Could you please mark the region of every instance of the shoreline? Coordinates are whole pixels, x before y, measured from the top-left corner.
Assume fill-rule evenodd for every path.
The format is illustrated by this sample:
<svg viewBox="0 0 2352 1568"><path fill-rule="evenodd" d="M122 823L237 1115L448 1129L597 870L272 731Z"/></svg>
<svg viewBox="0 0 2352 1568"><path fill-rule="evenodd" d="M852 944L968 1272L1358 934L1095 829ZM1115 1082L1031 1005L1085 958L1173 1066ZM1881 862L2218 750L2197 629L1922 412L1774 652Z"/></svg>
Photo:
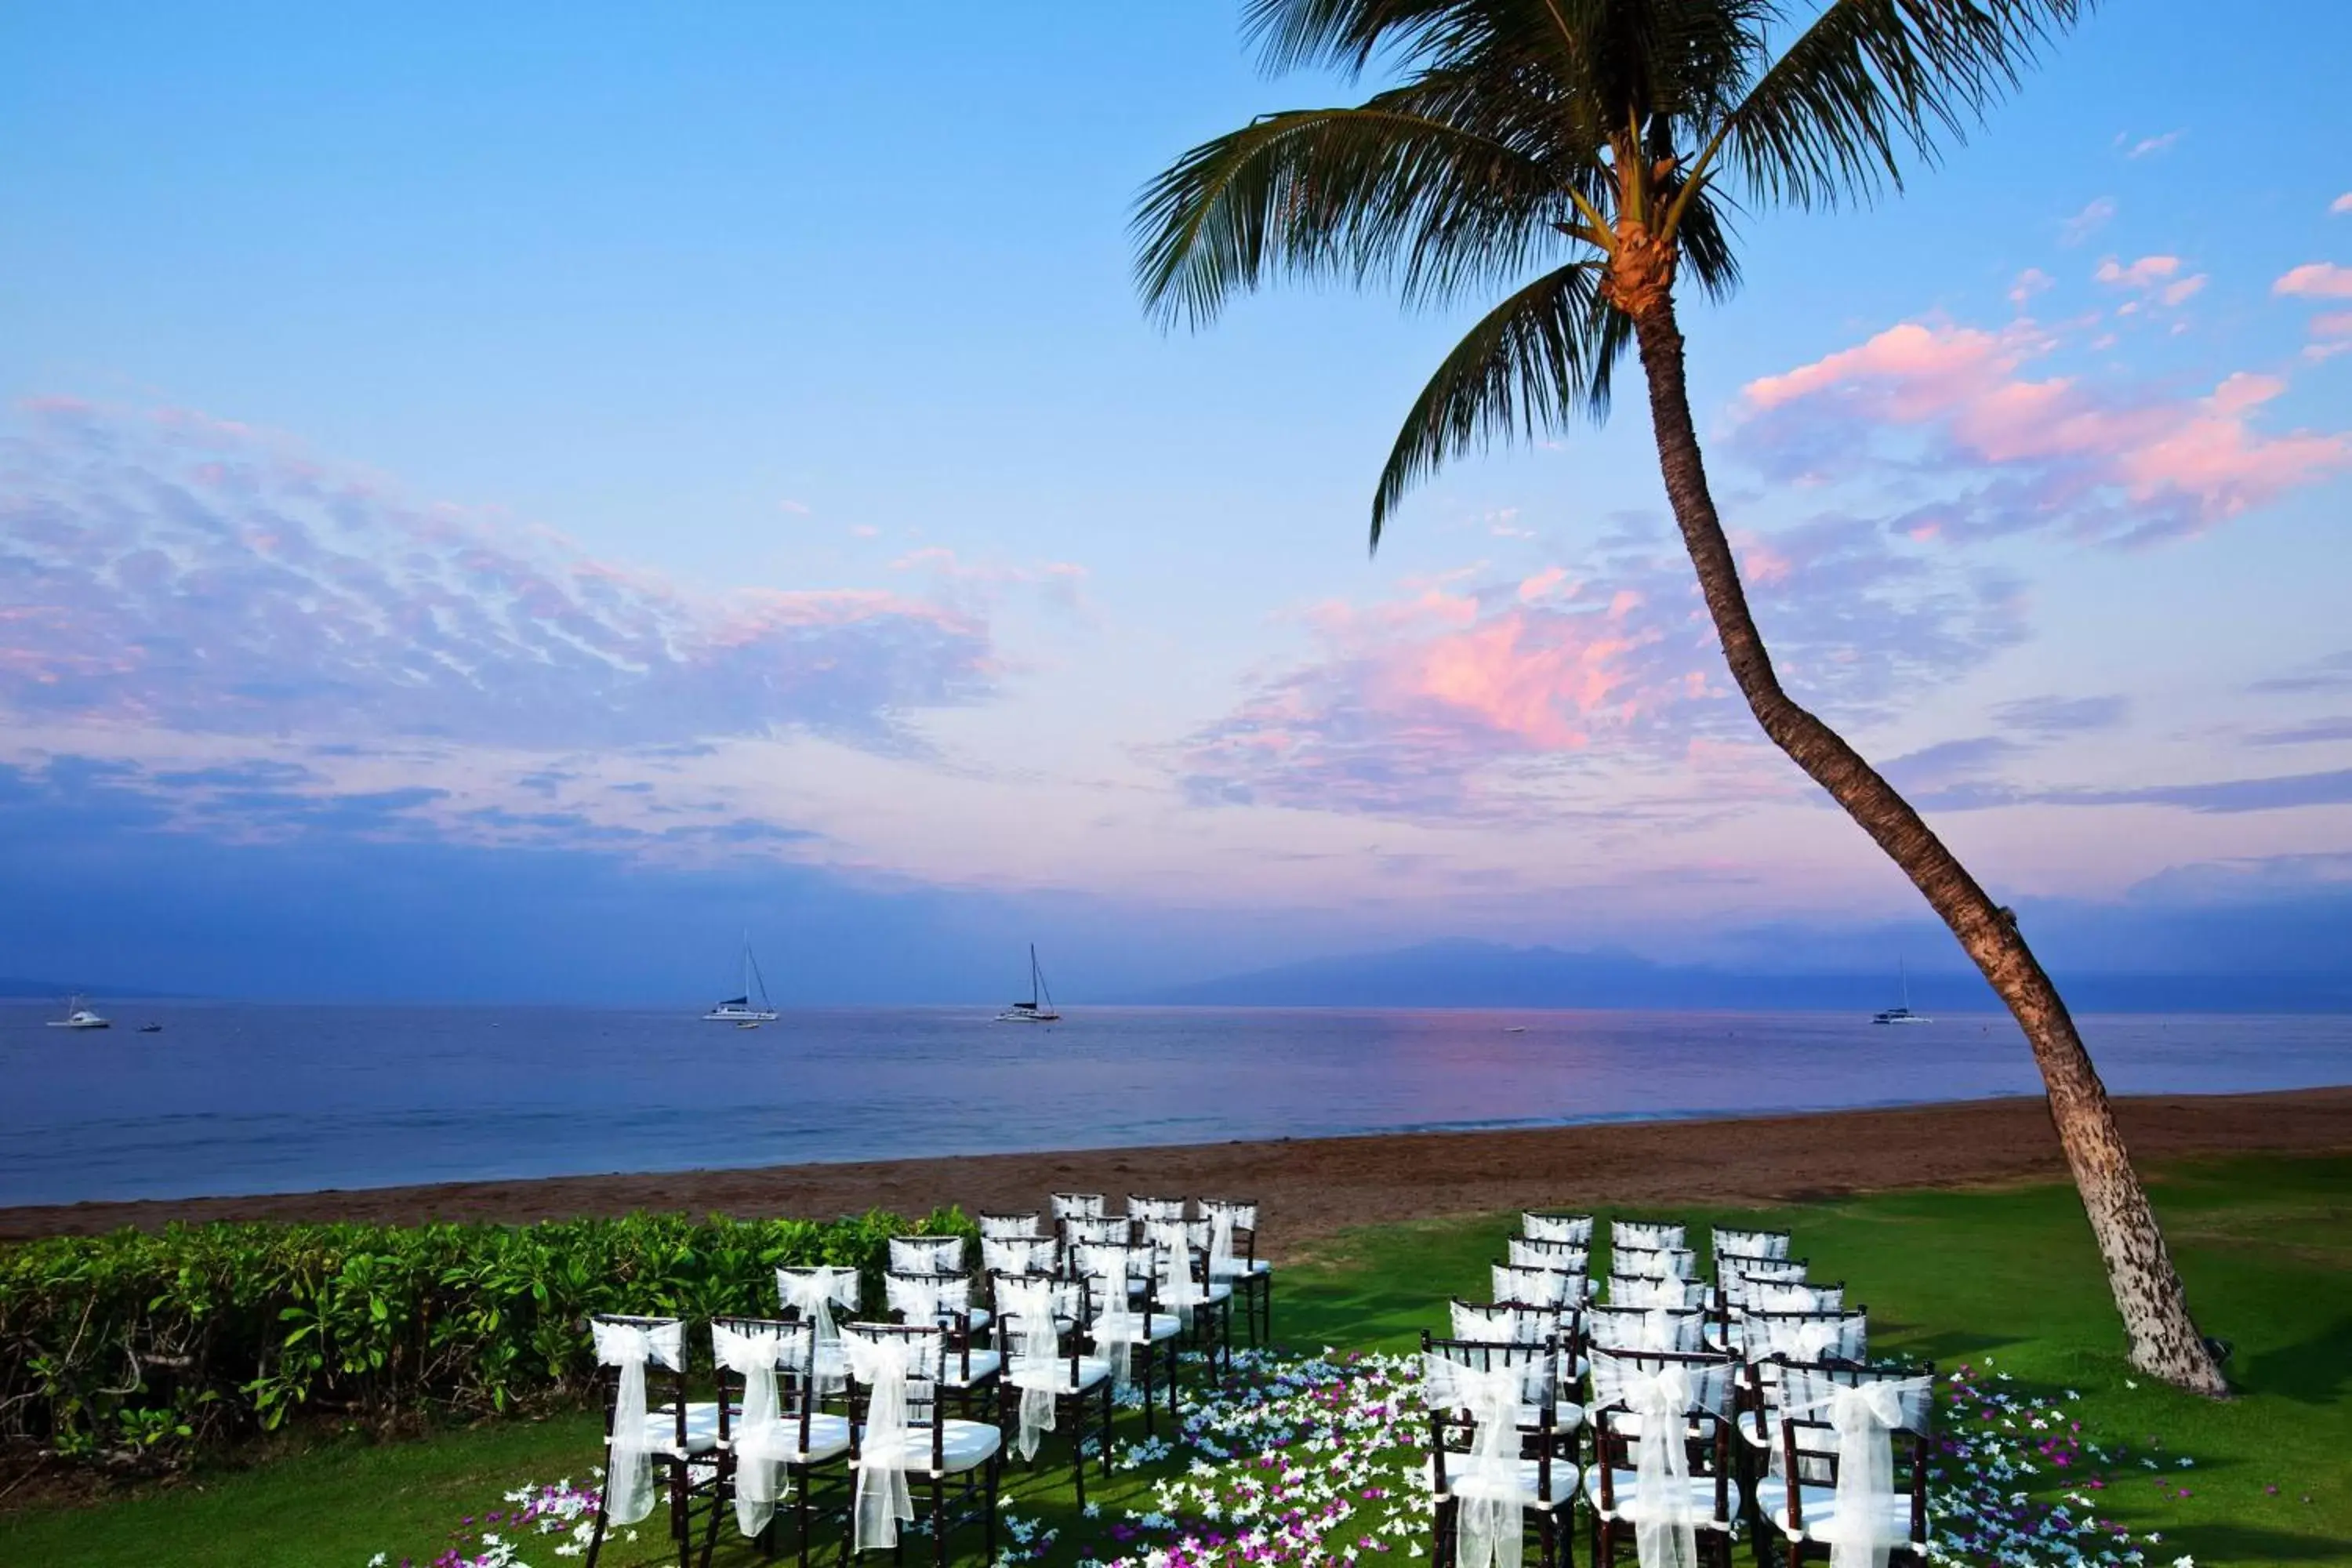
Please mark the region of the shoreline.
<svg viewBox="0 0 2352 1568"><path fill-rule="evenodd" d="M1904 1187L1939 1187L2063 1177L2066 1169L2041 1096L1772 1116L1596 1121L1557 1126L911 1158L735 1169L543 1177L224 1197L113 1201L0 1208L0 1243L215 1220L419 1222L432 1220L513 1222L658 1211L824 1217L880 1207L915 1215L954 1203L967 1211L1039 1207L1050 1190L1229 1194L1260 1200L1276 1253L1352 1225L1402 1222L1549 1204L1776 1203ZM2117 1097L2117 1115L2136 1161L2146 1163L2210 1154L2352 1152L2352 1085L2250 1094Z"/></svg>

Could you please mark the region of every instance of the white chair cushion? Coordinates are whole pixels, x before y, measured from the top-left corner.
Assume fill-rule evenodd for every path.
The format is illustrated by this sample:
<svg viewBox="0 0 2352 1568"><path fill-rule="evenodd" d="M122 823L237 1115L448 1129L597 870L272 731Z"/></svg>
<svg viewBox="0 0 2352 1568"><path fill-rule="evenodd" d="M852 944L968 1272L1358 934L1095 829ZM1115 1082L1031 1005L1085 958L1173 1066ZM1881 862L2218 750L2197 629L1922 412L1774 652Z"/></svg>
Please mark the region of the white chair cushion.
<svg viewBox="0 0 2352 1568"><path fill-rule="evenodd" d="M1834 1487L1805 1485L1799 1489L1804 1539L1821 1541L1837 1514ZM1759 1500L1770 1505L1770 1521L1784 1536L1797 1537L1788 1520L1787 1493L1785 1481L1767 1481L1760 1487ZM1911 1513L1909 1497L1899 1494L1886 1502L1882 1520L1898 1540L1909 1538Z"/></svg>
<svg viewBox="0 0 2352 1568"><path fill-rule="evenodd" d="M1585 1474L1584 1489L1591 1508L1603 1518L1620 1518L1633 1507L1640 1486L1637 1472L1628 1469L1613 1469L1609 1477L1613 1505L1605 1510L1601 1506L1601 1477L1597 1468ZM1711 1476L1692 1476L1687 1479L1698 1524L1727 1528L1728 1516L1716 1514L1717 1479ZM1727 1480L1725 1493L1727 1509L1736 1513L1740 1507L1741 1490L1736 1480Z"/></svg>
<svg viewBox="0 0 2352 1568"><path fill-rule="evenodd" d="M1573 1459L1556 1456L1551 1462L1551 1491L1538 1499L1537 1494L1540 1474L1538 1461L1529 1458L1517 1460L1517 1478L1507 1499L1515 1498L1524 1505L1555 1510L1574 1500L1580 1470ZM1488 1498L1496 1495L1494 1487L1480 1479L1465 1473L1470 1461L1468 1455L1449 1455L1446 1477L1448 1490L1444 1496ZM1433 1459L1424 1463L1425 1480L1433 1488L1435 1483L1435 1465Z"/></svg>
<svg viewBox="0 0 2352 1568"><path fill-rule="evenodd" d="M1094 1388L1110 1376L1110 1362L1105 1357L1082 1355L1076 1359L1076 1380L1075 1385L1071 1383L1070 1358L1059 1355L1055 1361L1057 1381L1056 1392L1065 1395Z"/></svg>
<svg viewBox="0 0 2352 1568"><path fill-rule="evenodd" d="M687 1405L687 1435L685 1453L706 1453L717 1448L719 1416L717 1403L691 1402ZM663 1452L678 1453L676 1406L670 1405L646 1414L645 1429L646 1446Z"/></svg>
<svg viewBox="0 0 2352 1568"><path fill-rule="evenodd" d="M1751 1447L1759 1448L1771 1447L1777 1449L1777 1420L1769 1412L1752 1410L1740 1413L1737 1419L1738 1436Z"/></svg>
<svg viewBox="0 0 2352 1568"><path fill-rule="evenodd" d="M966 1314L971 1331L975 1334L984 1331L993 1321L991 1311L984 1307L971 1306Z"/></svg>
<svg viewBox="0 0 2352 1568"><path fill-rule="evenodd" d="M1002 1432L992 1423L949 1418L940 1423L941 1474L953 1474L974 1468L996 1453L1002 1442ZM869 1446L861 1448L857 1463L865 1468L889 1468L931 1473L931 1431L927 1426L909 1427L896 1443L882 1447Z"/></svg>
<svg viewBox="0 0 2352 1568"><path fill-rule="evenodd" d="M968 1359L969 1373L965 1373L966 1358L951 1351L947 1356L943 1382L949 1387L962 1388L982 1382L1001 1370L1003 1361L1002 1352L992 1349L973 1348L970 1351Z"/></svg>
<svg viewBox="0 0 2352 1568"><path fill-rule="evenodd" d="M781 1444L764 1445L763 1458L801 1465L822 1462L844 1453L850 1445L850 1429L847 1418L837 1414L813 1412L809 1418L808 1446L805 1451L790 1446L799 1444L801 1430L798 1416L787 1417L781 1422L782 1432ZM743 1436L739 1430L731 1435L739 1445Z"/></svg>
<svg viewBox="0 0 2352 1568"><path fill-rule="evenodd" d="M1208 1303L1213 1305L1229 1302L1233 1295L1233 1287L1230 1283L1213 1281L1205 1288Z"/></svg>
<svg viewBox="0 0 2352 1568"><path fill-rule="evenodd" d="M1153 1313L1149 1318L1147 1331L1150 1341L1155 1343L1176 1338L1181 1331L1181 1320L1176 1313Z"/></svg>
<svg viewBox="0 0 2352 1568"><path fill-rule="evenodd" d="M1563 1433L1577 1431L1583 1425L1584 1412L1580 1405L1563 1400L1554 1402L1554 1429ZM1523 1405L1518 1407L1517 1421L1521 1430L1533 1432L1539 1426L1540 1410L1536 1405Z"/></svg>

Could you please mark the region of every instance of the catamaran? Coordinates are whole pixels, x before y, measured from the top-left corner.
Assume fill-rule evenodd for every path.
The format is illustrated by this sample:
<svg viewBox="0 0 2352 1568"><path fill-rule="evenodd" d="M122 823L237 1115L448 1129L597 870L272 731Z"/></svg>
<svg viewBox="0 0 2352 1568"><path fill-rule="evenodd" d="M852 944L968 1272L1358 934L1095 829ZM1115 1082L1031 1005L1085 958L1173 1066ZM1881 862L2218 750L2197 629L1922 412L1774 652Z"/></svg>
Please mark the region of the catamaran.
<svg viewBox="0 0 2352 1568"><path fill-rule="evenodd" d="M79 1030L111 1028L111 1021L82 1005L84 999L77 995L69 999L68 1015L65 1018L48 1020L47 1026Z"/></svg>
<svg viewBox="0 0 2352 1568"><path fill-rule="evenodd" d="M721 1001L702 1016L704 1021L729 1022L742 1027L754 1027L764 1022L775 1021L780 1016L771 1004L746 932L742 947L743 976L741 991L737 996ZM755 993L760 1000L755 1007L751 999Z"/></svg>
<svg viewBox="0 0 2352 1568"><path fill-rule="evenodd" d="M1040 1024L1058 1022L1062 1016L1055 1007L1043 977L1034 946L1031 944L1029 951L1033 994L1028 1001L1014 1002L996 1016L998 1021Z"/></svg>
<svg viewBox="0 0 2352 1568"><path fill-rule="evenodd" d="M1878 1011L1873 1016L1872 1024L1884 1026L1908 1025L1922 1025L1933 1022L1931 1018L1914 1012L1908 1005L1907 970L1898 959L1903 1000L1901 1005Z"/></svg>

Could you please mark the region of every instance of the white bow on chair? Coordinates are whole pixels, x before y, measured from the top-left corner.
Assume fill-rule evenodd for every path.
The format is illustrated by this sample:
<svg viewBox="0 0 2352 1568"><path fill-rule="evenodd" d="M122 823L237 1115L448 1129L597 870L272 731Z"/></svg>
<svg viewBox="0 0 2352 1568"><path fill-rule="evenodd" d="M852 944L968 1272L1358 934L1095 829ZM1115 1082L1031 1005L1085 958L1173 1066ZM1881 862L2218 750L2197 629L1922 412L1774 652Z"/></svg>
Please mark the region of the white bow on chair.
<svg viewBox="0 0 2352 1568"><path fill-rule="evenodd" d="M831 1358L838 1367L841 1338L831 1310L835 1304L855 1310L860 1301L859 1275L854 1268L820 1266L804 1269L780 1268L776 1271L779 1292L783 1306L796 1311L815 1329L811 1365L822 1392L835 1393L844 1384L839 1371L825 1371L824 1363Z"/></svg>
<svg viewBox="0 0 2352 1568"><path fill-rule="evenodd" d="M782 1349L782 1339L773 1332L745 1332L714 1322L712 1335L715 1360L745 1379L743 1409L734 1429L735 1504L740 1531L746 1538L759 1536L774 1516L776 1500L789 1489L780 1483L785 1458L798 1449L781 1419L776 1370Z"/></svg>
<svg viewBox="0 0 2352 1568"><path fill-rule="evenodd" d="M1210 1237L1208 1252L1209 1277L1213 1280L1225 1280L1237 1278L1247 1271L1234 1257L1233 1247L1235 1226L1234 1214L1232 1210L1220 1206L1211 1213Z"/></svg>
<svg viewBox="0 0 2352 1568"><path fill-rule="evenodd" d="M1133 1346L1148 1341L1148 1322L1144 1314L1132 1309L1123 1256L1104 1273L1088 1268L1089 1285L1099 1291L1101 1304L1094 1312L1090 1333L1096 1347L1109 1358L1114 1386L1124 1389L1130 1381Z"/></svg>
<svg viewBox="0 0 2352 1568"><path fill-rule="evenodd" d="M676 1321L647 1327L599 1321L591 1324L598 1363L619 1369L609 1452L604 1513L610 1524L633 1524L651 1515L655 1503L651 1456L656 1446L648 1442L646 1373L648 1360L670 1369L677 1368L682 1352L682 1326Z"/></svg>
<svg viewBox="0 0 2352 1568"><path fill-rule="evenodd" d="M1811 1533L1832 1544L1832 1568L1885 1568L1892 1547L1909 1541L1909 1519L1893 1489L1892 1431L1904 1425L1906 1404L1926 1398L1931 1380L1921 1377L1897 1380L1881 1379L1853 1386L1837 1386L1828 1397L1806 1408L1827 1407L1829 1423L1838 1435L1838 1469L1833 1516L1826 1526Z"/></svg>
<svg viewBox="0 0 2352 1568"><path fill-rule="evenodd" d="M1022 1392L1015 1450L1024 1461L1033 1458L1045 1434L1055 1428L1056 1397L1066 1383L1052 1281L1019 1281L1001 1279L996 1289L999 1318L1016 1321L1020 1331L1012 1350L1009 1377Z"/></svg>
<svg viewBox="0 0 2352 1568"><path fill-rule="evenodd" d="M1159 1301L1176 1310L1181 1327L1188 1331L1192 1326L1195 1308L1207 1300L1207 1291L1192 1278L1189 1237L1185 1223L1179 1221L1154 1223L1148 1233L1159 1258Z"/></svg>
<svg viewBox="0 0 2352 1568"><path fill-rule="evenodd" d="M1696 1510L1690 1481L1685 1418L1695 1398L1690 1379L1683 1365L1670 1363L1655 1373L1635 1373L1624 1378L1618 1393L1629 1409L1641 1419L1637 1455L1635 1498L1624 1512L1634 1523L1637 1559L1641 1568L1696 1568Z"/></svg>
<svg viewBox="0 0 2352 1568"><path fill-rule="evenodd" d="M841 1342L854 1375L870 1388L855 1490L853 1551L895 1547L900 1521L911 1522L916 1518L906 1471L915 1461L908 1439L908 1377L913 1363L929 1342L894 1335L877 1341L849 1335ZM876 1463L877 1453L888 1462Z"/></svg>
<svg viewBox="0 0 2352 1568"><path fill-rule="evenodd" d="M1520 1483L1518 1413L1533 1365L1549 1376L1549 1361L1476 1370L1432 1354L1424 1362L1425 1396L1432 1404L1467 1412L1473 1423L1472 1446L1460 1473L1451 1480L1457 1505L1457 1542L1455 1568L1517 1568L1523 1559L1525 1499Z"/></svg>

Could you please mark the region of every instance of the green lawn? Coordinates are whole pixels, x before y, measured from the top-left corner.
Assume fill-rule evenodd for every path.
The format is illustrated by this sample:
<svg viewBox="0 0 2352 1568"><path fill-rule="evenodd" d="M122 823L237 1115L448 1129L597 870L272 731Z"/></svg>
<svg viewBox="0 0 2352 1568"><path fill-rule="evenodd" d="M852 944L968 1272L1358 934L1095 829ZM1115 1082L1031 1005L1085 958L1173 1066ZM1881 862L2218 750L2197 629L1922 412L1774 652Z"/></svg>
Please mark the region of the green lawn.
<svg viewBox="0 0 2352 1568"><path fill-rule="evenodd" d="M2166 1468L2167 1496L2144 1470L2117 1475L2102 1508L2135 1528L2163 1531L2162 1563L2188 1552L2201 1565L2352 1563L2352 1158L2205 1163L2157 1172L2155 1194L2205 1327L2236 1344L2230 1371L2244 1396L2216 1405L2126 1379L2111 1305L2071 1188L1889 1194L1739 1215L1793 1228L1818 1279L1844 1279L1873 1312L1874 1350L1955 1363L1988 1356L2022 1385L2082 1391L2074 1411L2095 1436L2194 1458L2194 1469ZM173 1568L360 1568L378 1551L427 1563L462 1516L500 1507L499 1494L520 1482L583 1474L598 1450L592 1417L497 1424L410 1443L334 1445L98 1508L0 1516L0 1564ZM1484 1271L1511 1221L1500 1217L1351 1232L1282 1275L1277 1334L1300 1347L1406 1348L1441 1318L1445 1294L1484 1295ZM1015 1478L1013 1508L1065 1528L1057 1561L1073 1562L1077 1522L1046 1470ZM1127 1472L1099 1493L1110 1516L1142 1494L1143 1481ZM651 1532L635 1547L606 1553L614 1568L660 1561ZM725 1531L718 1562L755 1562ZM1677 1211L1701 1226L1721 1211L1688 1209Z"/></svg>

